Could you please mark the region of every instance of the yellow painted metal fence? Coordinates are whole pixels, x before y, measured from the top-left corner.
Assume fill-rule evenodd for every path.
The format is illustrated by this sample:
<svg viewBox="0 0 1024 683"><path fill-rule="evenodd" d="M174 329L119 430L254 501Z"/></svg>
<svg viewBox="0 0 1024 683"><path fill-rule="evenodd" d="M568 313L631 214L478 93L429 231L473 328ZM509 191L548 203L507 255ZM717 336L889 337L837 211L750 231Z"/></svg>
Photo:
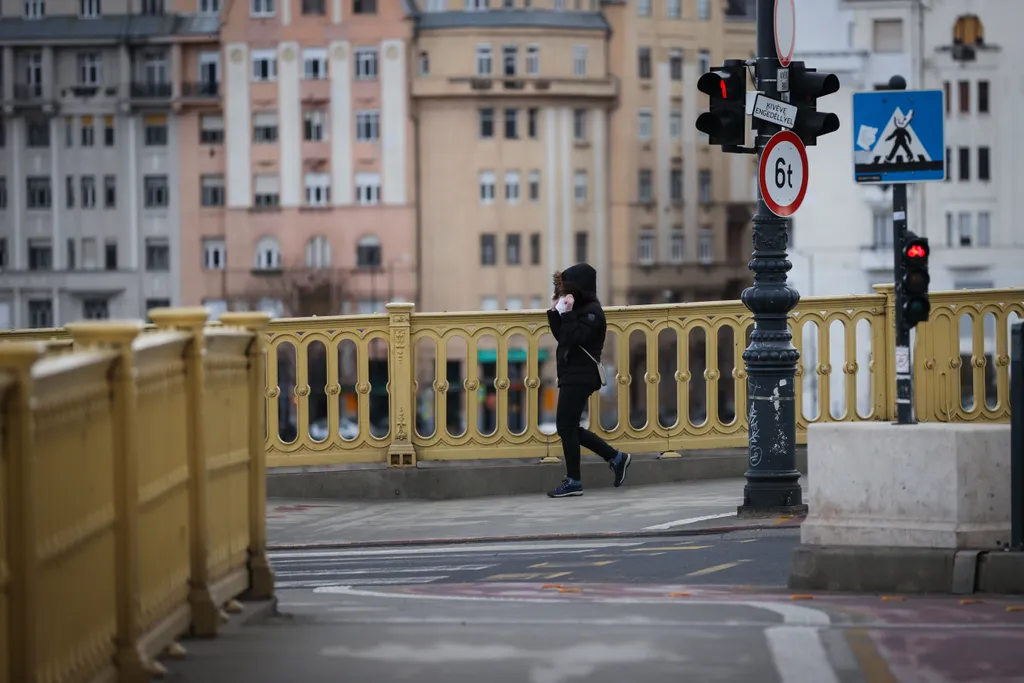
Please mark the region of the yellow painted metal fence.
<svg viewBox="0 0 1024 683"><path fill-rule="evenodd" d="M259 313L226 315L225 325L207 328L205 309L166 309L153 312L156 328L142 335L143 323L79 323L67 327L71 344L0 341L0 683L142 683L161 670L155 658L185 633L214 636L223 620L223 608L245 591L255 598L271 598L274 586L265 551L264 331L268 317Z"/></svg>

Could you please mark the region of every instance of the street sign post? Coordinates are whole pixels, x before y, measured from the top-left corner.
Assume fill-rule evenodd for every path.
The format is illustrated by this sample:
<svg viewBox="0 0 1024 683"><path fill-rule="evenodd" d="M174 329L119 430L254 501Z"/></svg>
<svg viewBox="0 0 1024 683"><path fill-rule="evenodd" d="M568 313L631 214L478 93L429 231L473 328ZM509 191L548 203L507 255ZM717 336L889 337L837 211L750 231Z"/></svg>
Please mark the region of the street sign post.
<svg viewBox="0 0 1024 683"><path fill-rule="evenodd" d="M797 135L789 131L782 131L772 136L763 150L759 164L759 186L762 197L768 209L777 216L788 217L794 214L801 205L807 190L808 178L808 161L804 145Z"/></svg>
<svg viewBox="0 0 1024 683"><path fill-rule="evenodd" d="M795 47L795 9L794 0L775 0L773 19L774 34L776 54L780 64L784 68L788 67L792 58Z"/></svg>
<svg viewBox="0 0 1024 683"><path fill-rule="evenodd" d="M927 287L923 294L905 291L907 248L912 245L907 230L907 183L945 180L944 98L942 91L907 91L905 78L897 75L890 78L889 89L853 94L853 109L854 181L861 184L893 184L893 221L894 287L896 314L896 390L897 424L913 424L913 391L910 331L920 321L921 315L907 315L903 305L909 295L915 296L916 310L927 310Z"/></svg>

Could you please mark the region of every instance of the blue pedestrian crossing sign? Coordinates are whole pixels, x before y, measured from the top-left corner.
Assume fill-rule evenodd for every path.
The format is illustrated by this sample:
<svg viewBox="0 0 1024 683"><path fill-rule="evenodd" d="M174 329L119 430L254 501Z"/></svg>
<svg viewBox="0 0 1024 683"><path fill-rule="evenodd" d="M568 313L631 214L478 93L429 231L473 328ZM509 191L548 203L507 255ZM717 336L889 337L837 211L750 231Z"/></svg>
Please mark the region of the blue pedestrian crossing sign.
<svg viewBox="0 0 1024 683"><path fill-rule="evenodd" d="M885 90L853 94L854 178L857 183L910 183L945 180L944 106L943 92L938 90L912 91Z"/></svg>

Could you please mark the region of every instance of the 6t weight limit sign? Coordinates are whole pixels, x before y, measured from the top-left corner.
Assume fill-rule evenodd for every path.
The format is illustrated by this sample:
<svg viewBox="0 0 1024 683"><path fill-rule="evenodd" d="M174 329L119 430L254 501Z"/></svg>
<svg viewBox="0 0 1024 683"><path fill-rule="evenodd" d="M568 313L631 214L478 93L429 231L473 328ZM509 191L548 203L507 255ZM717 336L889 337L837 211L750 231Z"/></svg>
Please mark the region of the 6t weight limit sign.
<svg viewBox="0 0 1024 683"><path fill-rule="evenodd" d="M781 218L793 215L802 203L807 190L808 174L808 161L804 145L797 135L789 131L783 131L776 134L770 139L761 155L759 170L759 183L761 195L770 211Z"/></svg>

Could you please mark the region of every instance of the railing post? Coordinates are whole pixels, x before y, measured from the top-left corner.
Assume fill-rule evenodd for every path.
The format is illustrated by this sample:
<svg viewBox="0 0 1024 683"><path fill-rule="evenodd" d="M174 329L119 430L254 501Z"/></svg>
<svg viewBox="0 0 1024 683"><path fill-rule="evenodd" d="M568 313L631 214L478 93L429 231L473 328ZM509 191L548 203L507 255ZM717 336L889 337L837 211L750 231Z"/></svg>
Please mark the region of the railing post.
<svg viewBox="0 0 1024 683"><path fill-rule="evenodd" d="M223 325L244 328L253 334L253 339L248 348L249 370L249 447L250 451L249 482L249 556L250 586L247 597L254 600L274 599L274 574L267 555L266 510L266 380L267 348L264 332L271 318L268 314L261 312L222 313L220 320Z"/></svg>
<svg viewBox="0 0 1024 683"><path fill-rule="evenodd" d="M0 667L9 667L10 682L36 680L38 667L37 584L35 569L37 541L35 537L35 469L32 463L34 436L31 402L32 390L31 368L45 353L45 344L41 342L13 342L0 345L0 368L13 373L14 382L5 401L3 450L0 457L7 459L7 482L0 480L0 493L7 498L7 515L0 509L0 521L5 527L9 568L8 601L10 612L8 627L9 641L0 650L11 657L10 663L1 663Z"/></svg>
<svg viewBox="0 0 1024 683"><path fill-rule="evenodd" d="M896 387L895 383L896 369L895 351L897 331L896 327L897 317L895 290L894 284L879 284L873 286L874 292L885 295L884 314L884 349L880 350L872 348L872 353L876 355L876 363L880 363L882 370L882 376L878 379L883 383L885 394L885 415L881 416L886 422L896 419Z"/></svg>
<svg viewBox="0 0 1024 683"><path fill-rule="evenodd" d="M1011 385L1010 408L1011 430L1011 548L1024 552L1024 322L1018 322L1011 327Z"/></svg>
<svg viewBox="0 0 1024 683"><path fill-rule="evenodd" d="M414 305L410 303L390 303L386 305L389 316L389 372L390 394L389 398L390 410L389 424L391 433L391 441L388 452L388 467L416 467L416 454L411 438L414 427L415 408L412 397L413 387L413 365L411 357L410 320Z"/></svg>
<svg viewBox="0 0 1024 683"><path fill-rule="evenodd" d="M119 356L112 367L112 399L115 455L114 488L116 524L116 553L115 570L117 609L117 629L116 658L120 683L143 683L149 681L155 669L138 648L142 634L140 594L138 498L139 494L138 465L139 450L136 417L137 393L133 343L144 327L143 322L79 322L66 325L76 349L98 348L114 350Z"/></svg>
<svg viewBox="0 0 1024 683"><path fill-rule="evenodd" d="M162 330L177 330L189 333L192 339L184 349L186 381L189 470L190 588L188 599L192 610L192 632L198 637L211 637L216 635L220 624L220 608L214 603L209 584L209 517L207 460L204 423L205 416L204 403L205 379L204 357L205 347L205 325L209 311L201 307L161 308L149 311L149 318Z"/></svg>

